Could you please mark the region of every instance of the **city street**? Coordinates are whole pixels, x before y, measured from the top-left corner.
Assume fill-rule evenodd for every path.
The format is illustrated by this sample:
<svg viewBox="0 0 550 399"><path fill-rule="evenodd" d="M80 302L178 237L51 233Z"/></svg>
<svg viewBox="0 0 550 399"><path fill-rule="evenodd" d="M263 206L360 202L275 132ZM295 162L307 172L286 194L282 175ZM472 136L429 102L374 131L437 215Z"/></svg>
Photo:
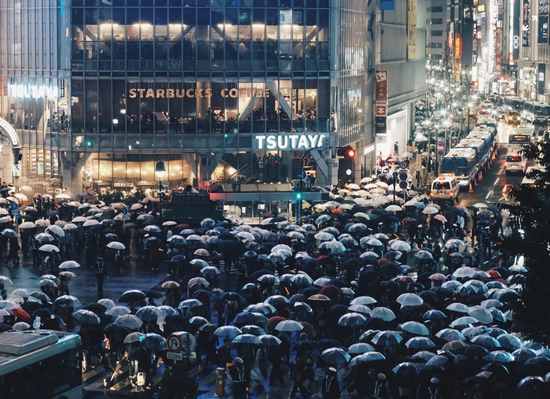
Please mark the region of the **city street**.
<svg viewBox="0 0 550 399"><path fill-rule="evenodd" d="M467 207L479 202L497 202L502 200L502 190L506 185L519 186L524 175L516 174L508 176L505 172L505 158L507 151L506 147L508 135L514 133L517 129L501 122L498 125L497 142L500 147L498 159L493 162L492 166L481 182L476 187L474 192L461 194L460 206Z"/></svg>

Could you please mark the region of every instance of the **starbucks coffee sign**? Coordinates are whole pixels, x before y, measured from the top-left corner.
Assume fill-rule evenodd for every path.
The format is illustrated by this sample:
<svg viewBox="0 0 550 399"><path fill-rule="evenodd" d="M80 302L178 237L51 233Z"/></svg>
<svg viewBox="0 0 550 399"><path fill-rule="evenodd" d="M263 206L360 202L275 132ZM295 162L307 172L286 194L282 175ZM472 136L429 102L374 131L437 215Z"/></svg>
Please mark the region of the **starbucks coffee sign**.
<svg viewBox="0 0 550 399"><path fill-rule="evenodd" d="M216 95L218 95L223 98L250 98L254 97L259 98L266 98L270 96L270 90L267 88L254 88L248 87L242 88L223 88L218 91L214 92L212 88L201 89L193 87L187 88L159 88L155 89L149 88L131 88L128 92L128 98L133 99L181 99L204 98L210 98Z"/></svg>
<svg viewBox="0 0 550 399"><path fill-rule="evenodd" d="M256 135L254 138L254 148L258 150L277 151L305 151L322 148L328 145L328 134L324 133L318 133L316 134L289 134L267 135Z"/></svg>

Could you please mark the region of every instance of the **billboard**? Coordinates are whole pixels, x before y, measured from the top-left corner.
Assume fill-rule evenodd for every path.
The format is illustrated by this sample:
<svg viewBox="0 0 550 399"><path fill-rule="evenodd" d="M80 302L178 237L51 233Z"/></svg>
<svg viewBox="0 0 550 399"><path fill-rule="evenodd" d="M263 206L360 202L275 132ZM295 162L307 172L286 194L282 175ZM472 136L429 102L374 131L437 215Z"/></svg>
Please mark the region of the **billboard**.
<svg viewBox="0 0 550 399"><path fill-rule="evenodd" d="M539 0L539 7L538 30L538 38L537 42L540 44L547 44L549 40L549 12L550 0Z"/></svg>
<svg viewBox="0 0 550 399"><path fill-rule="evenodd" d="M546 94L545 93L545 83L546 65L544 64L538 64L537 73L537 94L542 95Z"/></svg>
<svg viewBox="0 0 550 399"><path fill-rule="evenodd" d="M521 5L520 0L515 0L513 4L512 23L511 29L512 31L512 40L511 45L512 49L511 56L512 58L510 64L512 64L519 59L520 53L520 23L521 19L520 17L521 9Z"/></svg>
<svg viewBox="0 0 550 399"><path fill-rule="evenodd" d="M523 47L530 47L530 27L531 11L530 0L522 0L522 9L521 38Z"/></svg>
<svg viewBox="0 0 550 399"><path fill-rule="evenodd" d="M407 0L407 56L410 61L416 58L416 40L417 32L416 25L417 15L416 4L416 0Z"/></svg>

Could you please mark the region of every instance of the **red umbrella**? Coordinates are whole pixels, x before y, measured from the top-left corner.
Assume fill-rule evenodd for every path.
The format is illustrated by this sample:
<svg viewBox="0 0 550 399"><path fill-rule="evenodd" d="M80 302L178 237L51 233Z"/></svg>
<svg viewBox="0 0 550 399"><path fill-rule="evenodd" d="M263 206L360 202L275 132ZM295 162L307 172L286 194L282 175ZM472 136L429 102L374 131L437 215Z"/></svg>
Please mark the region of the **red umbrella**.
<svg viewBox="0 0 550 399"><path fill-rule="evenodd" d="M20 307L17 307L12 310L12 311L14 315L17 319L22 321L29 322L31 321L31 317L24 309Z"/></svg>

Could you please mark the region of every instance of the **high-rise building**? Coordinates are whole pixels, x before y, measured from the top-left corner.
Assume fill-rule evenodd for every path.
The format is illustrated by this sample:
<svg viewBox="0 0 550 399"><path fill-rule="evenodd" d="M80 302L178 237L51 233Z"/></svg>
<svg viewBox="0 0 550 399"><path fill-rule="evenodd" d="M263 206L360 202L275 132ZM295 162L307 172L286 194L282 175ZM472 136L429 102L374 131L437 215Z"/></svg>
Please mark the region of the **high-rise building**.
<svg viewBox="0 0 550 399"><path fill-rule="evenodd" d="M404 0L402 1L385 1L377 12L377 22L375 26L375 63L377 73L382 72L387 75L387 87L388 93L386 127L381 129L376 123L376 155L383 158L394 155L401 156L407 153L414 121L414 108L417 101L424 98L426 93L426 79L427 29L426 25L429 0Z"/></svg>
<svg viewBox="0 0 550 399"><path fill-rule="evenodd" d="M535 101L547 103L550 101L550 84L548 81L547 76L550 70L550 36L549 32L550 10L550 0L521 0L520 13L521 38L520 39L520 52L518 62L519 75L518 88L518 95L525 100Z"/></svg>
<svg viewBox="0 0 550 399"><path fill-rule="evenodd" d="M428 8L428 16L427 33L428 37L427 41L427 55L433 64L443 63L446 62L447 54L448 31L449 21L449 7L448 0L430 0Z"/></svg>
<svg viewBox="0 0 550 399"><path fill-rule="evenodd" d="M15 147L13 163L5 162L4 179L11 177L12 164L20 183L65 186L75 192L86 186L126 190L136 187L175 186L195 182L240 178L270 182L295 178L303 174L304 164L317 172L318 181L333 181L336 147L346 145L364 146L374 142L368 116L368 21L366 0L43 0L0 0L0 129L10 141L6 147Z"/></svg>

